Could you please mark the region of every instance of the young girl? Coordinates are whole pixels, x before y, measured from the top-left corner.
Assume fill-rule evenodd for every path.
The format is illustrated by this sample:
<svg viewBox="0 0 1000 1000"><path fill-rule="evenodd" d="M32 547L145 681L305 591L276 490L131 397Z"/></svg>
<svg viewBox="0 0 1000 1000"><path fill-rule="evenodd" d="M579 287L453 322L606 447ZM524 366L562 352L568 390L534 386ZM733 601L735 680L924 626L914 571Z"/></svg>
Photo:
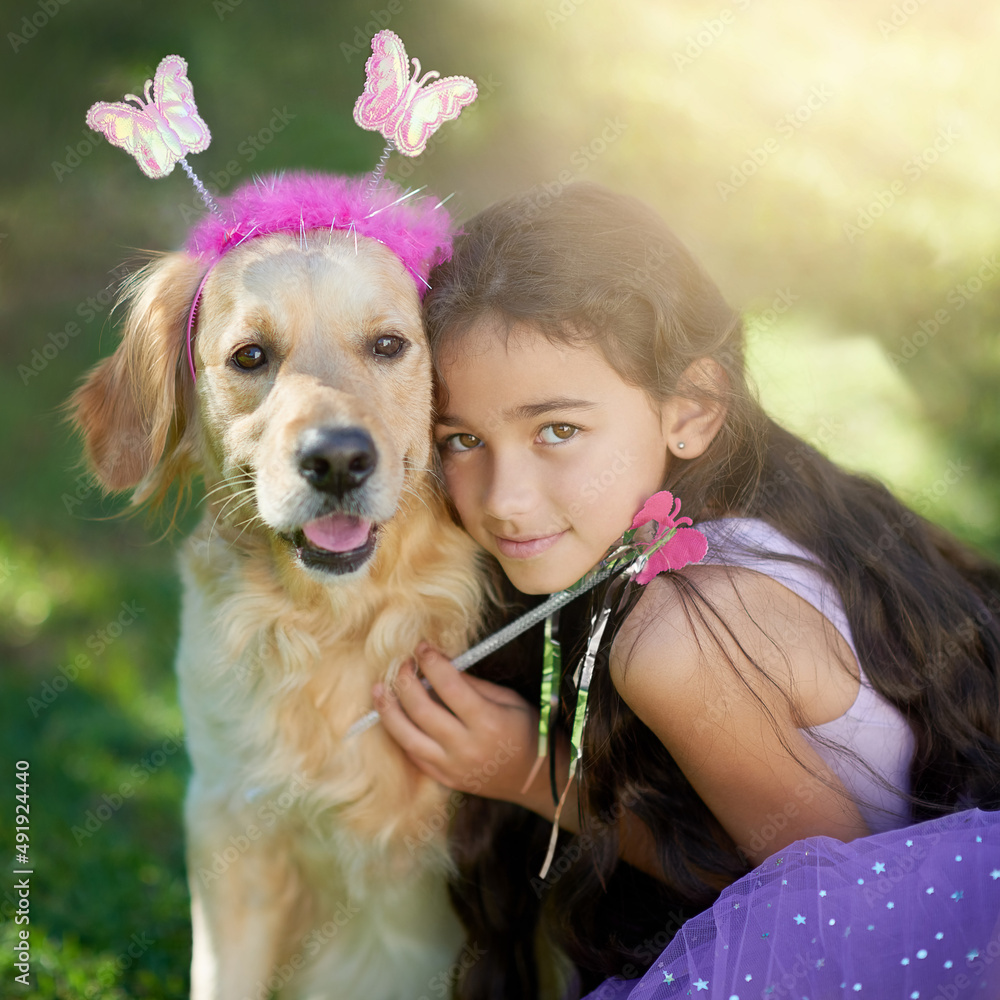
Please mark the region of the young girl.
<svg viewBox="0 0 1000 1000"><path fill-rule="evenodd" d="M546 594L567 588L598 563L653 493L669 489L709 542L706 559L631 590L605 634L591 689L582 760L558 820L565 832L546 878L538 877L557 791L565 786L574 690L566 678L551 767L536 768L540 659L515 667L507 687L460 673L442 655L424 647L393 691L374 691L384 726L420 768L451 788L479 793L456 816L457 902L485 959L458 987L460 996L529 996L537 987L535 919L575 963L584 985L603 997L911 997L1000 996L1000 815L982 811L1000 807L1000 570L903 506L878 482L842 471L765 415L746 382L741 322L675 236L643 204L581 183L554 198L536 191L490 208L471 221L425 301L440 378L437 436L447 488L463 524L522 594ZM418 666L437 697L411 681Z"/></svg>

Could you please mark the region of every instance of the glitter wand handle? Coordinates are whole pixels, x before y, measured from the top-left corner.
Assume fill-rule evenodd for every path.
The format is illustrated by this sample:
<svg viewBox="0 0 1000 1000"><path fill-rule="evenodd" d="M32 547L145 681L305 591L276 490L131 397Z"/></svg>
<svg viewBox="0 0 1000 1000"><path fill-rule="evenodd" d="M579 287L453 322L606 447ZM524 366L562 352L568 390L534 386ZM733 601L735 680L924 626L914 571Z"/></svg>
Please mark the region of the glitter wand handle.
<svg viewBox="0 0 1000 1000"><path fill-rule="evenodd" d="M610 558L572 587L553 595L540 605L526 613L458 656L452 662L456 669L464 671L535 625L545 620L548 616L574 599L605 580L622 565L620 559ZM373 709L353 724L344 736L345 741L360 734L375 725L379 719L379 713ZM426 678L421 680L427 686Z"/></svg>

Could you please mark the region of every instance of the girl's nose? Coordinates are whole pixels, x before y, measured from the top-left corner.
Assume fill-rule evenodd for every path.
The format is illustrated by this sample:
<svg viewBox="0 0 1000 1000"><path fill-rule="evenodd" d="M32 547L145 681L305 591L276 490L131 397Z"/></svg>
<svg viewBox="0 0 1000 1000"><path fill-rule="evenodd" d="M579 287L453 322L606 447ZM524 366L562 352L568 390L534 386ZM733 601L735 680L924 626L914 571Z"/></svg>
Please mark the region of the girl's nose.
<svg viewBox="0 0 1000 1000"><path fill-rule="evenodd" d="M483 497L483 510L487 517L497 521L506 522L522 518L530 513L537 505L537 491L529 472L528 463L519 460L515 453L493 454Z"/></svg>

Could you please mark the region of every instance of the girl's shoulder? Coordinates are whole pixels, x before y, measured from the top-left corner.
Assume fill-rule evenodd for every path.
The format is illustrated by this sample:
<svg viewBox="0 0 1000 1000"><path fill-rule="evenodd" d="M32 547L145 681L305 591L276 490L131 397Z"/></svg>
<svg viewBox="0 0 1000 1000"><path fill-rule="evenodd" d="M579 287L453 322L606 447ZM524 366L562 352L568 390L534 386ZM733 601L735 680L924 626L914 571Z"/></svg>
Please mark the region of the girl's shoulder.
<svg viewBox="0 0 1000 1000"><path fill-rule="evenodd" d="M837 598L824 592L822 575L807 565L812 557L762 522L732 519L699 525L709 539L709 555L703 563L653 578L614 640L610 665L613 682L627 702L646 691L668 685L674 702L689 700L695 710L707 700L748 696L795 720L799 727L820 725L840 717L851 707L858 692L859 670L853 648L835 618L844 613Z"/></svg>
<svg viewBox="0 0 1000 1000"><path fill-rule="evenodd" d="M619 629L612 648L611 665L613 677L623 677L634 668L653 669L677 684L706 679L706 668L734 659L743 674L751 659L759 663L762 651L766 662L774 658L766 652L798 640L804 628L802 601L774 579L752 570L728 565L704 564L657 576L646 585L636 605Z"/></svg>

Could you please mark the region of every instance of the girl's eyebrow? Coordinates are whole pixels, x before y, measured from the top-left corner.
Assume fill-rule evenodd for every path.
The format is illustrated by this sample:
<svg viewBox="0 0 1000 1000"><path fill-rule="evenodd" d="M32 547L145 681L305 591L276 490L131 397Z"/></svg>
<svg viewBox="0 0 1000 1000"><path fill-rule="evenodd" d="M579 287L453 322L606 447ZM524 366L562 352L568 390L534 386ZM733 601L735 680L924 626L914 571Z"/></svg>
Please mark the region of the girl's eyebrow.
<svg viewBox="0 0 1000 1000"><path fill-rule="evenodd" d="M523 404L506 410L504 415L507 419L518 420L534 418L555 410L574 409L591 409L599 404L593 401L563 397L558 397L553 399L530 404Z"/></svg>
<svg viewBox="0 0 1000 1000"><path fill-rule="evenodd" d="M553 399L527 404L522 404L504 411L503 417L508 420L518 420L531 419L552 411L571 409L590 409L600 405L594 401L564 397L558 397ZM436 424L448 427L455 427L464 425L468 422L458 416L445 413L437 416Z"/></svg>

